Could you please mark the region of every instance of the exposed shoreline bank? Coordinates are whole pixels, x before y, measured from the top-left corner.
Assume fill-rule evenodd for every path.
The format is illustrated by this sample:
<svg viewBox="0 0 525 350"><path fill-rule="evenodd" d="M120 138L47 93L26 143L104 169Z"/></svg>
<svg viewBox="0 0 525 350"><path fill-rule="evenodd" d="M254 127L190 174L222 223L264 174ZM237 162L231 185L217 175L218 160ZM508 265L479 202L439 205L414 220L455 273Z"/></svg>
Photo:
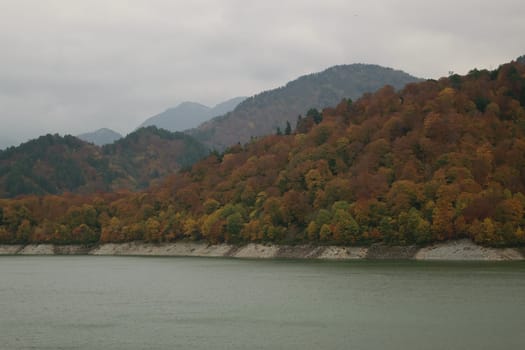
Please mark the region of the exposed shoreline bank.
<svg viewBox="0 0 525 350"><path fill-rule="evenodd" d="M479 246L468 240L456 240L423 247L411 246L394 246L374 245L370 247L352 247L299 245L295 246L279 245L248 244L242 246L227 244L210 245L205 243L196 243L184 242L155 244L139 242L99 244L95 246L38 244L22 245L0 245L0 255L89 255L122 256L183 256L206 257L254 258L263 259L281 258L304 259L341 260L370 259L374 260L389 259L472 261L498 261L525 260L523 251L517 248L492 248Z"/></svg>

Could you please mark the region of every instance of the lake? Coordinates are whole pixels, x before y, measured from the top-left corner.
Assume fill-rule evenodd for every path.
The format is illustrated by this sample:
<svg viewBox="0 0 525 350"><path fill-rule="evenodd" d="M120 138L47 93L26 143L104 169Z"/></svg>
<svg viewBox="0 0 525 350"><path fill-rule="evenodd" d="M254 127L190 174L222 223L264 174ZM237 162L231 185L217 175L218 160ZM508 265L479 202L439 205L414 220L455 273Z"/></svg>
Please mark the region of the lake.
<svg viewBox="0 0 525 350"><path fill-rule="evenodd" d="M364 261L334 262L287 260L248 260L201 258L58 256L1 256L0 261L0 349L469 349L523 349L525 336L525 262L481 263L391 261Z"/></svg>

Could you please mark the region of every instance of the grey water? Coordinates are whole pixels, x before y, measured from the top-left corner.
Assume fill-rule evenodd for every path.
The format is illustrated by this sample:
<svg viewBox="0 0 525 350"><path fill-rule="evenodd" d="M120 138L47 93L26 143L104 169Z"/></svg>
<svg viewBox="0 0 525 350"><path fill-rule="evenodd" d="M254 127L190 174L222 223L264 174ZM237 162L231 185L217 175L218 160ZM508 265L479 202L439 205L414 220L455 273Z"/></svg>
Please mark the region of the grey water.
<svg viewBox="0 0 525 350"><path fill-rule="evenodd" d="M505 263L445 263L385 261L324 262L289 260L249 260L192 258L57 256L25 257L21 256L0 256L0 349L523 349L525 345L525 264L521 262Z"/></svg>

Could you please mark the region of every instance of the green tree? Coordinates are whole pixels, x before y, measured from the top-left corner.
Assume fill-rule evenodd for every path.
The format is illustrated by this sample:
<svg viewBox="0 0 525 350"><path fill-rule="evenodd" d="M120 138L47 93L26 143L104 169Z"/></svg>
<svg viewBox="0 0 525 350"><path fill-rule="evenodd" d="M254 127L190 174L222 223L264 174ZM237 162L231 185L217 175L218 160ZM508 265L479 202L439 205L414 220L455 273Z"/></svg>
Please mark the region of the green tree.
<svg viewBox="0 0 525 350"><path fill-rule="evenodd" d="M400 213L398 218L399 242L397 243L406 244L416 243L420 244L428 242L431 238L431 233L430 226L429 222L424 219L421 214L418 210L412 207L408 212L404 212Z"/></svg>
<svg viewBox="0 0 525 350"><path fill-rule="evenodd" d="M227 233L231 236L232 240L236 241L240 238L240 234L242 230L244 224L244 220L242 216L239 212L235 212L227 217L226 221L226 225Z"/></svg>
<svg viewBox="0 0 525 350"><path fill-rule="evenodd" d="M285 131L285 135L291 135L292 131L292 129L289 121L287 121L286 124Z"/></svg>
<svg viewBox="0 0 525 350"><path fill-rule="evenodd" d="M315 124L319 124L322 120L322 115L316 108L312 108L308 110L306 116L312 118L315 123Z"/></svg>
<svg viewBox="0 0 525 350"><path fill-rule="evenodd" d="M354 243L357 241L360 229L358 224L356 221L348 211L348 209L339 208L342 206L336 205L340 202L337 202L334 206L334 210L333 217L332 221L334 225L334 239L339 243Z"/></svg>

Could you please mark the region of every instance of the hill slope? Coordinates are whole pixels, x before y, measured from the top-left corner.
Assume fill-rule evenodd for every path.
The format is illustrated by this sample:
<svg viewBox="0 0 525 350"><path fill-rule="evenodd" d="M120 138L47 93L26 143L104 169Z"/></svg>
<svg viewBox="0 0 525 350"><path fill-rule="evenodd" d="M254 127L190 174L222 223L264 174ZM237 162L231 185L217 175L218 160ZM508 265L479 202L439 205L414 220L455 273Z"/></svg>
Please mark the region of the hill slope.
<svg viewBox="0 0 525 350"><path fill-rule="evenodd" d="M109 186L105 185L104 176L112 177L108 162L103 160L100 154L100 149L96 146L69 135L62 137L58 135L52 135L48 134L22 144L17 147L12 147L0 152L0 197L9 197L24 194L41 194L80 190L108 190Z"/></svg>
<svg viewBox="0 0 525 350"><path fill-rule="evenodd" d="M159 114L149 118L140 125L140 127L153 126L171 131L181 131L193 128L210 119L217 116L223 115L231 111L241 102L246 98L244 97L237 97L221 103L212 108L206 106L198 103L190 102L184 102Z"/></svg>
<svg viewBox="0 0 525 350"><path fill-rule="evenodd" d="M208 149L203 145L191 137L181 132L172 132L162 129L157 129L155 126L141 128L110 145L105 145L102 149L102 153L111 160L111 164L122 172L119 180L113 180L112 188L129 188L133 189L144 188L178 170L189 166L209 154Z"/></svg>
<svg viewBox="0 0 525 350"><path fill-rule="evenodd" d="M118 133L113 130L106 128L102 128L95 131L81 134L76 136L78 138L82 140L96 145L101 146L112 143L122 138L122 135Z"/></svg>
<svg viewBox="0 0 525 350"><path fill-rule="evenodd" d="M225 116L215 118L201 125L188 133L212 148L223 149L238 142L245 143L252 137L273 134L278 127L284 129L287 121L294 125L299 114L303 115L311 108L322 108L335 105L344 98L356 99L366 92L373 92L387 84L401 89L405 84L419 80L406 73L375 65L354 64L335 66L322 72L304 76L290 82L283 87L261 93L247 99Z"/></svg>
<svg viewBox="0 0 525 350"><path fill-rule="evenodd" d="M187 135L180 133L174 133L150 127L140 129L111 145L107 145L102 148L69 135L63 137L58 135L47 135L0 152L0 197L11 197L24 194L55 194L68 191L85 193L97 191L107 191L119 189L135 189L142 188L175 171L207 155L208 151L205 147Z"/></svg>
<svg viewBox="0 0 525 350"><path fill-rule="evenodd" d="M353 103L344 100L335 108L324 109L322 122L309 121L303 133L286 136L270 136L248 144L231 148L227 153L195 164L190 172L174 176L161 187L152 191L148 200L158 203L159 210L144 221L145 225L158 223L159 231L145 231L143 237L151 241L190 237L216 242L231 241L311 242L345 244L370 244L376 242L399 244L423 243L468 237L479 243L491 245L525 244L525 65L511 62L493 71L472 70L466 77L456 76L409 85L399 92L388 86ZM122 213L139 212L148 199L144 199L142 205L132 206L115 203L115 210ZM119 218L122 228L140 220L121 214ZM115 239L103 230L102 240Z"/></svg>
<svg viewBox="0 0 525 350"><path fill-rule="evenodd" d="M189 239L213 242L260 242L369 245L377 242L389 244L419 244L467 237L486 245L525 245L525 65L513 61L493 71L475 70L464 76L453 75L447 78L408 85L398 93L391 87L385 87L373 94L367 94L354 103L344 100L335 107L323 109L323 120L306 117L299 132L289 135L272 135L249 143L232 147L224 154L215 154L193 165L190 170L173 175L163 183L140 193L63 197L26 198L18 200L0 200L0 242L112 242L138 240L153 242Z"/></svg>

